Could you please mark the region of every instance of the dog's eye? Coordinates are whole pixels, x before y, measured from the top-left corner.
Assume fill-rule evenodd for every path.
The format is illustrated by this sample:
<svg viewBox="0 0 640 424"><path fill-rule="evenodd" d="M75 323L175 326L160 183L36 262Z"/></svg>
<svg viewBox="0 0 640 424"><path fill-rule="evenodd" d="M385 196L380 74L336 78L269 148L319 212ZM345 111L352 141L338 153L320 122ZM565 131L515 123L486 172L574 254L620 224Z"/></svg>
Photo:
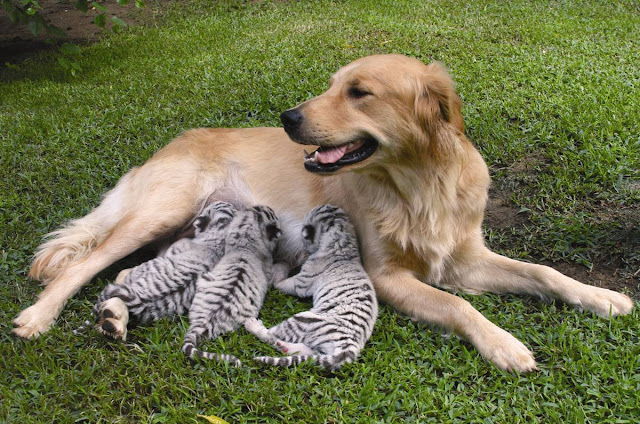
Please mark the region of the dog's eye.
<svg viewBox="0 0 640 424"><path fill-rule="evenodd" d="M369 92L356 86L349 88L348 93L349 97L353 98L358 99L365 97L372 94L372 93Z"/></svg>

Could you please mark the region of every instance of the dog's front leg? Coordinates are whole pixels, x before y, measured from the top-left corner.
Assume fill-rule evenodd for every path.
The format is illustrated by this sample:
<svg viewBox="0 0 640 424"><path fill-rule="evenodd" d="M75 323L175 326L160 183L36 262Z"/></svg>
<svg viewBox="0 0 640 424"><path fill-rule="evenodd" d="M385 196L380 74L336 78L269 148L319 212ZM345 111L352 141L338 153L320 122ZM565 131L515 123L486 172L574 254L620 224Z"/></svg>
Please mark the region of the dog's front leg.
<svg viewBox="0 0 640 424"><path fill-rule="evenodd" d="M536 363L533 355L527 347L513 336L488 320L469 303L463 299L430 286L416 279L410 271L403 269L397 269L372 277L378 297L384 302L396 309L418 320L423 321L452 333L472 343L484 358L503 370L525 372L536 370Z"/></svg>

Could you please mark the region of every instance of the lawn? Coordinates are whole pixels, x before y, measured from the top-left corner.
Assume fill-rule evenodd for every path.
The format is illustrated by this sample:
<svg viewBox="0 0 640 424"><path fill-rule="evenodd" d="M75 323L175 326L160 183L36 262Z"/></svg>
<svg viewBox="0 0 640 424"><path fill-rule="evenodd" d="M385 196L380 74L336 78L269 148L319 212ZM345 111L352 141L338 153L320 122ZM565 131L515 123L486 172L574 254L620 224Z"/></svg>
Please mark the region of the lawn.
<svg viewBox="0 0 640 424"><path fill-rule="evenodd" d="M242 330L206 344L207 349L238 355L247 365L238 369L214 363L190 364L179 351L187 320L166 321L132 330L126 343L111 343L92 331L75 336L71 331L89 317L93 299L120 269L142 259L140 255L126 259L105 271L68 303L53 329L33 342L13 337L11 319L34 302L41 287L26 278L32 254L44 235L70 219L86 214L130 167L141 164L169 140L188 128L204 126L278 126L278 113L325 90L330 75L341 66L363 55L391 52L407 54L427 62L438 59L450 69L463 102L467 132L489 165L494 179L485 231L488 244L499 252L524 260L549 263L584 282L614 288L640 300L640 7L637 2L525 1L479 1L469 5L454 1L201 1L174 4L146 28L133 28L82 48L80 74L72 78L58 64L55 52L42 53L14 66L0 68L0 275L0 422L20 423L121 422L206 422L196 414L215 415L231 422L331 422L634 423L640 415L640 311L608 321L561 304L514 296L465 296L479 311L523 341L535 354L540 371L522 375L503 373L484 361L468 343L442 335L383 306L375 332L359 360L332 374L307 364L293 369L268 369L248 360L255 354L276 353ZM262 312L268 326L309 307L309 303L271 291Z"/></svg>

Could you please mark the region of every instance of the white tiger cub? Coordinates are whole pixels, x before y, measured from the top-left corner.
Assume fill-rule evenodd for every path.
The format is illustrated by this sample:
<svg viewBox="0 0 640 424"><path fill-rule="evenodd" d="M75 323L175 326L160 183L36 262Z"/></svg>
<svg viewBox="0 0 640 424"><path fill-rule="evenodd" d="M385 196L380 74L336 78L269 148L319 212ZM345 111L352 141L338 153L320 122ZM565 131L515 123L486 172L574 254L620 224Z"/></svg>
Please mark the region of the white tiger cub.
<svg viewBox="0 0 640 424"><path fill-rule="evenodd" d="M114 284L110 284L102 291L94 308L99 330L104 334L117 339L126 339L128 322L143 324L165 317L184 314L190 307L196 290L196 281L199 276L213 268L224 254L224 246L227 229L237 211L231 204L224 202L213 202L194 221L195 235L193 239L183 238L172 244L162 255L126 271L124 280L120 275ZM90 324L88 320L85 325Z"/></svg>
<svg viewBox="0 0 640 424"><path fill-rule="evenodd" d="M310 255L297 275L274 284L280 291L301 297L313 296L313 306L311 310L299 313L285 321L267 330L260 320L254 319L245 322L245 329L285 353L295 354L287 357L257 357L256 360L272 365L291 366L309 359L332 371L355 360L366 342L371 336L378 312L378 306L373 284L363 269L354 228L347 216L341 209L330 205L323 205L315 208L307 214L302 232L305 247Z"/></svg>
<svg viewBox="0 0 640 424"><path fill-rule="evenodd" d="M243 211L238 211L229 226L225 242L225 254L214 269L200 276L196 283L196 292L189 313L190 326L185 336L182 350L190 358L202 357L227 362L237 366L242 364L235 356L212 353L199 350L195 347L202 338L214 338L220 335L238 329L247 319L256 318L262 305L274 271L273 257L281 232L278 219L271 208L264 206L255 206Z"/></svg>

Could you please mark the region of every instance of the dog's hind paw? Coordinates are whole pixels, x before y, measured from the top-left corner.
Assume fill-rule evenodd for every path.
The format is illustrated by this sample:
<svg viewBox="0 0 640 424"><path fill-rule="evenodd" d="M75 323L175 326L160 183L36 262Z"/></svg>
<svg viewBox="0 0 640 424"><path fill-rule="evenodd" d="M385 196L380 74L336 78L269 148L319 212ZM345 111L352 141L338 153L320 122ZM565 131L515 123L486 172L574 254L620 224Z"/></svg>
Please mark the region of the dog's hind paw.
<svg viewBox="0 0 640 424"><path fill-rule="evenodd" d="M97 327L100 332L106 336L125 341L127 334L127 328L129 317L128 309L126 305L121 299L115 297L107 300L100 305L98 317L98 323Z"/></svg>
<svg viewBox="0 0 640 424"><path fill-rule="evenodd" d="M127 331L126 325L123 325L122 321L111 318L107 318L100 322L97 327L98 331L104 335L113 339L126 341Z"/></svg>

